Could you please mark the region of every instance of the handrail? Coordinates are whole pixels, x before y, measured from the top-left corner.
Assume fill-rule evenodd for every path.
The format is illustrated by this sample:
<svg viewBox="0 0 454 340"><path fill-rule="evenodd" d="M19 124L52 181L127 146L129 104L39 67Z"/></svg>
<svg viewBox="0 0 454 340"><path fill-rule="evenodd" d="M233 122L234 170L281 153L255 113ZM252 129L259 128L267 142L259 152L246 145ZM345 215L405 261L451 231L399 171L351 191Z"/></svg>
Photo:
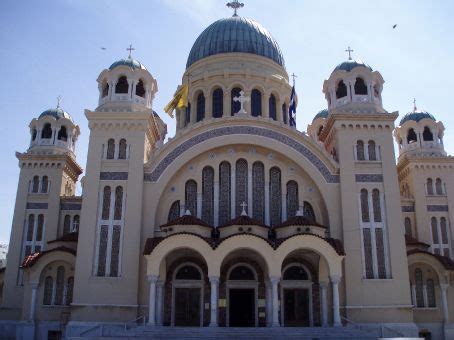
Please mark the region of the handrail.
<svg viewBox="0 0 454 340"><path fill-rule="evenodd" d="M103 324L100 324L96 325L80 333L79 336L83 336L88 333L94 331L96 329L101 328L101 335L100 333L101 337L103 333Z"/></svg>
<svg viewBox="0 0 454 340"><path fill-rule="evenodd" d="M384 337L383 336L383 330L385 329L393 333L399 337L404 337L406 336L402 333L385 325L382 324L379 326L380 336ZM345 317L341 316L341 319L346 321L348 323L352 324L352 325L360 330L363 330L362 325Z"/></svg>
<svg viewBox="0 0 454 340"><path fill-rule="evenodd" d="M132 324L133 323L137 325L139 320L144 320L140 323L143 325L145 325L146 321L146 315L142 315L138 317L137 317L134 319L128 321L124 323L124 329L127 330L128 328L127 329L128 324Z"/></svg>

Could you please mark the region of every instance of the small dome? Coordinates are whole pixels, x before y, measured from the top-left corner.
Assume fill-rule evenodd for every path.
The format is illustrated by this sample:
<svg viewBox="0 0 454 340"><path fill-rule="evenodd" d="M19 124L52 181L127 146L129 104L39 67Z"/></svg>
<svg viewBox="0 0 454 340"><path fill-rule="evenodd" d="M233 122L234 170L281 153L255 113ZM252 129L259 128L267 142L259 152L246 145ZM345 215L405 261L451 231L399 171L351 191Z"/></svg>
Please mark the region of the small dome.
<svg viewBox="0 0 454 340"><path fill-rule="evenodd" d="M347 60L336 66L336 68L332 71L334 72L339 70L343 70L344 71L349 72L355 68L360 66L368 68L371 72L372 71L374 70L368 65L363 62L364 61L358 60Z"/></svg>
<svg viewBox="0 0 454 340"><path fill-rule="evenodd" d="M284 59L281 51L276 41L264 27L254 20L236 16L218 20L206 28L197 39L192 47L187 61L186 68L190 67L194 63L202 59L213 55L225 53L247 53L254 54L268 58L272 60L281 66L284 66Z"/></svg>
<svg viewBox="0 0 454 340"><path fill-rule="evenodd" d="M314 116L313 121L314 121L319 118L327 118L329 114L328 109L324 109L320 111Z"/></svg>
<svg viewBox="0 0 454 340"><path fill-rule="evenodd" d="M431 114L425 111L414 111L408 113L402 118L400 122L400 126L401 126L406 122L410 120L417 122L421 121L421 120L426 118L436 121L435 117Z"/></svg>
<svg viewBox="0 0 454 340"><path fill-rule="evenodd" d="M49 109L43 112L39 115L39 118L41 118L45 116L51 116L57 120L61 118L65 118L73 122L73 120L70 114L60 108L55 108L53 109Z"/></svg>
<svg viewBox="0 0 454 340"><path fill-rule="evenodd" d="M115 62L108 68L111 70L119 66L127 66L133 69L138 69L147 70L145 66L143 64L136 60L132 58L128 58L126 59L122 59Z"/></svg>

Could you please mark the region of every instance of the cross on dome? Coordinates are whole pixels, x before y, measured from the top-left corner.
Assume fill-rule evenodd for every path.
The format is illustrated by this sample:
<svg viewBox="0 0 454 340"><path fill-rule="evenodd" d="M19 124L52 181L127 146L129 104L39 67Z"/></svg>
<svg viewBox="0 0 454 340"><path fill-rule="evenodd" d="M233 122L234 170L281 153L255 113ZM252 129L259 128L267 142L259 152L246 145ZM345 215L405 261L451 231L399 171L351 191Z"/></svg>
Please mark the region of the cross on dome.
<svg viewBox="0 0 454 340"><path fill-rule="evenodd" d="M413 112L416 112L417 111L416 100L414 97L413 102L414 105Z"/></svg>
<svg viewBox="0 0 454 340"><path fill-rule="evenodd" d="M129 48L125 49L128 51L129 51L129 56L127 57L131 59L131 52L135 50L136 49L132 47L132 44L130 44Z"/></svg>
<svg viewBox="0 0 454 340"><path fill-rule="evenodd" d="M348 48L344 51L347 52L348 52L349 56L348 60L352 60L351 56L351 52L353 52L355 51L351 49L349 45Z"/></svg>
<svg viewBox="0 0 454 340"><path fill-rule="evenodd" d="M247 216L246 210L245 210L247 206L247 203L243 201L240 205L242 207L242 211L241 216Z"/></svg>
<svg viewBox="0 0 454 340"><path fill-rule="evenodd" d="M295 85L295 78L298 76L293 73L291 75L291 76L293 79L293 85Z"/></svg>
<svg viewBox="0 0 454 340"><path fill-rule="evenodd" d="M59 109L60 108L60 104L62 97L60 94L57 98L57 107L55 108Z"/></svg>
<svg viewBox="0 0 454 340"><path fill-rule="evenodd" d="M245 6L244 5L244 4L239 2L238 0L235 0L225 4L228 5L226 6L234 9L234 12L233 17L234 17L238 16L237 11L239 9Z"/></svg>

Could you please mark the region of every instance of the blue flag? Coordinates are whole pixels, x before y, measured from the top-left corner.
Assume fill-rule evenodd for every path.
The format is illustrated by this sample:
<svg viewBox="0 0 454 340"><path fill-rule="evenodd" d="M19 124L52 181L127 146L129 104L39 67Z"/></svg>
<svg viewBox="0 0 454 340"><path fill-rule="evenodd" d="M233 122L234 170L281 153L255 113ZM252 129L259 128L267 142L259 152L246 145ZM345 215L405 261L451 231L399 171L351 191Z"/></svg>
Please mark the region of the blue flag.
<svg viewBox="0 0 454 340"><path fill-rule="evenodd" d="M290 126L296 127L296 109L298 101L297 95L295 89L295 85L293 85L290 99L289 108L289 122Z"/></svg>

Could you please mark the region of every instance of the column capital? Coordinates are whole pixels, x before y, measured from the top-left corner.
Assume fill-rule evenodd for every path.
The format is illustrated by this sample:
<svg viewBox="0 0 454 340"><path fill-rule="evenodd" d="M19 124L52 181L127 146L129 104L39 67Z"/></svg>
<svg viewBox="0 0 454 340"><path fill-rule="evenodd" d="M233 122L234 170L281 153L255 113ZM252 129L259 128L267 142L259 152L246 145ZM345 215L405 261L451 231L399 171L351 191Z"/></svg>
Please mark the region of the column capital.
<svg viewBox="0 0 454 340"><path fill-rule="evenodd" d="M38 289L39 285L39 283L33 282L31 284L30 282L30 287L33 289Z"/></svg>
<svg viewBox="0 0 454 340"><path fill-rule="evenodd" d="M329 284L328 282L319 282L319 286L323 288L327 288Z"/></svg>
<svg viewBox="0 0 454 340"><path fill-rule="evenodd" d="M270 276L270 281L272 284L279 283L281 279L281 277L273 276L271 278Z"/></svg>
<svg viewBox="0 0 454 340"><path fill-rule="evenodd" d="M156 286L159 287L163 287L165 283L163 280L159 280L159 278L156 283Z"/></svg>
<svg viewBox="0 0 454 340"><path fill-rule="evenodd" d="M147 278L150 283L154 283L156 284L159 278L159 276L157 275L148 275Z"/></svg>
<svg viewBox="0 0 454 340"><path fill-rule="evenodd" d="M331 283L335 283L336 284L340 282L341 278L341 276L339 275L334 275L330 276L330 279Z"/></svg>
<svg viewBox="0 0 454 340"><path fill-rule="evenodd" d="M440 288L444 291L446 291L450 285L446 283L440 283Z"/></svg>
<svg viewBox="0 0 454 340"><path fill-rule="evenodd" d="M220 280L220 277L218 276L209 276L209 280L211 284L212 283L213 285L213 283L218 284Z"/></svg>

